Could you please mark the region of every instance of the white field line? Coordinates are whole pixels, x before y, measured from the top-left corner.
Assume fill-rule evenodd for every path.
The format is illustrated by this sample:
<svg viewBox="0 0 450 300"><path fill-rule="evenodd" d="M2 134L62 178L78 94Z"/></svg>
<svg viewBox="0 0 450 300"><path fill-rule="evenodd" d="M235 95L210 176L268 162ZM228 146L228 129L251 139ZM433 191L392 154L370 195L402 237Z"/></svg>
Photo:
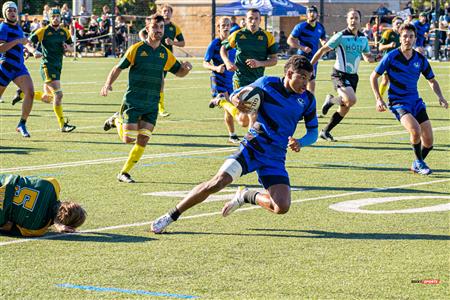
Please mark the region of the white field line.
<svg viewBox="0 0 450 300"><path fill-rule="evenodd" d="M146 226L150 225L152 221L148 221L146 222L124 224L93 229L83 230L76 233L62 234L33 238L21 238L14 240L4 242L0 242L0 246L5 246L13 244L25 243L28 242L55 239L71 235L77 235L101 232L119 229L135 227ZM389 190L433 184L450 181L450 179L440 179L442 180L437 180L425 182L409 184L397 186L386 187L369 189L358 191L332 195L328 195L304 199L298 199L291 202L292 204L326 199L338 198L360 194L384 191ZM205 213L182 217L179 219L190 219L221 215L221 212L213 212L211 213ZM259 206L251 206L243 208L237 210L238 213L260 208Z"/></svg>
<svg viewBox="0 0 450 300"><path fill-rule="evenodd" d="M68 167L74 167L90 165L106 164L126 161L129 158L124 156L122 157L108 158L91 160L68 162L63 162L52 164L31 166L27 166L10 168L0 169L0 173L20 172L25 171L37 170L52 169L56 169ZM171 153L151 154L142 156L141 160L158 158L177 157L181 157L185 155L197 155L226 152L235 151L237 150L237 147L229 147L225 148L220 148L204 150L199 150L180 152Z"/></svg>
<svg viewBox="0 0 450 300"><path fill-rule="evenodd" d="M404 130L400 131L395 131L376 133L366 134L347 136L343 136L335 138L339 141L348 140L367 138L377 137L384 136L388 136L406 134L408 133ZM450 126L445 126L443 127L439 127L433 128L433 131L445 131L450 130Z"/></svg>
<svg viewBox="0 0 450 300"><path fill-rule="evenodd" d="M102 159L81 161L69 162L64 162L45 165L28 166L0 169L0 173L15 172L28 171L32 170L55 169L69 167L75 167L89 165L107 164L126 161L129 157L118 157L114 158L106 158ZM236 147L229 147L225 148L218 148L210 150L201 150L182 152L169 153L159 154L143 155L141 160L158 158L177 157L185 155L207 154L225 152L236 150ZM369 138L378 137L408 134L404 131L393 131L389 132L366 134L340 137L336 137L337 141ZM438 131L449 130L450 126L442 127L434 128L433 131ZM323 143L326 141L317 140Z"/></svg>

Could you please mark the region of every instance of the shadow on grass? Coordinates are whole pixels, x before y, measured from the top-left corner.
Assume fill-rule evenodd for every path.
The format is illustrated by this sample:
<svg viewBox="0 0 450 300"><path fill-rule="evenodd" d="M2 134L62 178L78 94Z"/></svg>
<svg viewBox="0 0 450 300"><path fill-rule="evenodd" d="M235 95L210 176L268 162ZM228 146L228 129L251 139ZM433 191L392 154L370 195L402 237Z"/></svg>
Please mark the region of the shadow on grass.
<svg viewBox="0 0 450 300"><path fill-rule="evenodd" d="M15 154L22 155L29 154L32 152L38 152L45 151L48 149L44 148L35 148L25 147L21 147L13 146L15 147L4 146L0 146L0 154Z"/></svg>
<svg viewBox="0 0 450 300"><path fill-rule="evenodd" d="M249 231L256 231L262 233L225 233L203 232L169 232L165 234L182 235L207 235L230 236L241 236L264 237L287 238L314 239L333 239L356 240L441 240L445 241L450 240L450 236L446 235L418 234L394 233L346 233L311 230L294 230L282 229L250 228Z"/></svg>
<svg viewBox="0 0 450 300"><path fill-rule="evenodd" d="M48 236L48 239L56 239L64 241L83 242L113 243L141 243L150 241L158 239L143 236L139 236L116 234L108 233L90 232L79 234L71 234L58 237L58 234L55 233ZM46 237L42 238L46 240Z"/></svg>

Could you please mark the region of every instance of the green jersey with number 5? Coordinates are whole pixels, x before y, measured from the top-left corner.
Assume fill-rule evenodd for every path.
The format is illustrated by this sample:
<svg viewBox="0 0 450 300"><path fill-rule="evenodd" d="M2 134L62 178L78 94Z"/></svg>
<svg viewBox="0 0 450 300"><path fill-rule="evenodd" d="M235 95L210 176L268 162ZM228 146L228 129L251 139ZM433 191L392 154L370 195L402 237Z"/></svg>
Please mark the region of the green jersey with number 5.
<svg viewBox="0 0 450 300"><path fill-rule="evenodd" d="M45 234L49 226L52 225L58 208L60 188L58 181L53 178L48 178L44 179L32 176L28 177L23 177L16 175L0 175L0 226L10 222L14 223L20 231L23 236L37 236Z"/></svg>

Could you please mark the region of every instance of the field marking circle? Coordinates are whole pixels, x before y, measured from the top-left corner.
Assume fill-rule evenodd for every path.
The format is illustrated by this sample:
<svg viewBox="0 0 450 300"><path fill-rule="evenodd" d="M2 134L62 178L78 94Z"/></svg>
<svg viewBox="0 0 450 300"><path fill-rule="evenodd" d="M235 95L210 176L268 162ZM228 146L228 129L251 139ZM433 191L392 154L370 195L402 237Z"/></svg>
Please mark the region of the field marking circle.
<svg viewBox="0 0 450 300"><path fill-rule="evenodd" d="M450 199L450 196L400 196L396 197L368 198L346 201L333 204L329 206L329 208L337 211L344 212L355 213L378 214L401 214L416 213L433 212L437 212L450 211L450 203L424 207L416 208L405 209L395 210L365 210L360 208L365 206L383 203L385 203L403 200L428 199Z"/></svg>

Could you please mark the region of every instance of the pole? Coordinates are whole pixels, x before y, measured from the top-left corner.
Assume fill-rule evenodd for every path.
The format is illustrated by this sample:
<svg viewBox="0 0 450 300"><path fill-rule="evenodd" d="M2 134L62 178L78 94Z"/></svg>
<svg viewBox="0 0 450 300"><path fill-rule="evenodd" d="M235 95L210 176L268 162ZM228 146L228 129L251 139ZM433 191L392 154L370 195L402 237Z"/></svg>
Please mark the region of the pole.
<svg viewBox="0 0 450 300"><path fill-rule="evenodd" d="M320 0L319 7L319 11L320 13L319 17L319 21L322 25L324 22L324 0Z"/></svg>
<svg viewBox="0 0 450 300"><path fill-rule="evenodd" d="M115 10L116 2L115 0L111 0L111 7L112 5L111 11L112 9L111 18L111 44L112 46L111 53L113 57L116 57L116 45L115 22Z"/></svg>
<svg viewBox="0 0 450 300"><path fill-rule="evenodd" d="M211 40L213 40L215 39L216 21L216 0L212 0L212 10L211 19L212 17L211 24Z"/></svg>
<svg viewBox="0 0 450 300"><path fill-rule="evenodd" d="M439 37L440 33L439 26L440 6L440 1L438 0L436 0L435 5L435 23L434 21L435 27L435 31L434 50L434 58L435 60L439 60L440 54L439 56L440 48Z"/></svg>

